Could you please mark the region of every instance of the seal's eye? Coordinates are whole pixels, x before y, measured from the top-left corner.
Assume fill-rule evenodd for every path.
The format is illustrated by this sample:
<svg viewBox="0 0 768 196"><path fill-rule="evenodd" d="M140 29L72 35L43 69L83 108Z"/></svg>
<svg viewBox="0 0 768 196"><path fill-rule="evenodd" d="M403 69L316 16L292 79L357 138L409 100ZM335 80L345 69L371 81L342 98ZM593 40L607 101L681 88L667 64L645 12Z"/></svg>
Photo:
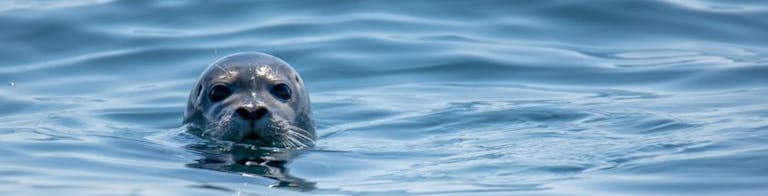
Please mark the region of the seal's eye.
<svg viewBox="0 0 768 196"><path fill-rule="evenodd" d="M223 85L217 85L213 87L209 95L210 100L213 102L218 102L226 98L231 95L231 92L229 88Z"/></svg>
<svg viewBox="0 0 768 196"><path fill-rule="evenodd" d="M270 90L270 93L276 97L283 100L289 100L291 97L291 90L289 86L281 83L281 84L274 85Z"/></svg>

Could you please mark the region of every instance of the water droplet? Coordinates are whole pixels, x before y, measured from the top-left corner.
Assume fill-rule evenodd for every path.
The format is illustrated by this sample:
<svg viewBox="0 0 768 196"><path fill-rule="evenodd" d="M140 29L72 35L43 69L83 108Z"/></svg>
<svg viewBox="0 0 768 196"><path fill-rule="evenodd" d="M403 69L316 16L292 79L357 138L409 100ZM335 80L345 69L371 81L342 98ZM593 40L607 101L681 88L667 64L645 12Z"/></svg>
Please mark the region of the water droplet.
<svg viewBox="0 0 768 196"><path fill-rule="evenodd" d="M9 86L14 87L16 85L15 82L11 82L10 81Z"/></svg>

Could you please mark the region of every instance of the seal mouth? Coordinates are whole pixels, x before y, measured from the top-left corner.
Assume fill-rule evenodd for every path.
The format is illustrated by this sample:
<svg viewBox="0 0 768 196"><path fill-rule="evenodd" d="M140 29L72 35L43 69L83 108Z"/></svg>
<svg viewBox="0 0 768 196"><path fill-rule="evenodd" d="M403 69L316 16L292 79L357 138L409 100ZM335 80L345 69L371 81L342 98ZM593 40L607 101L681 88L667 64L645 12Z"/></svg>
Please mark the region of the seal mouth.
<svg viewBox="0 0 768 196"><path fill-rule="evenodd" d="M243 139L248 140L261 141L263 138L259 135L255 129L251 129L250 134L249 134Z"/></svg>
<svg viewBox="0 0 768 196"><path fill-rule="evenodd" d="M242 139L245 141L259 142L263 141L264 138L258 134L258 130L256 128L256 124L255 120L250 120L249 125L250 130L249 130L248 134Z"/></svg>
<svg viewBox="0 0 768 196"><path fill-rule="evenodd" d="M256 129L251 129L250 133L245 136L241 141L242 142L254 145L265 145L269 144L267 138L263 137L262 136L258 134Z"/></svg>
<svg viewBox="0 0 768 196"><path fill-rule="evenodd" d="M238 142L249 145L269 147L296 149L314 146L314 134L310 131L296 126L285 120L272 116L268 118L262 118L258 120L246 120L235 118L231 116L224 116L214 123L208 125L212 128L207 129L202 135L204 137L211 137L223 140Z"/></svg>

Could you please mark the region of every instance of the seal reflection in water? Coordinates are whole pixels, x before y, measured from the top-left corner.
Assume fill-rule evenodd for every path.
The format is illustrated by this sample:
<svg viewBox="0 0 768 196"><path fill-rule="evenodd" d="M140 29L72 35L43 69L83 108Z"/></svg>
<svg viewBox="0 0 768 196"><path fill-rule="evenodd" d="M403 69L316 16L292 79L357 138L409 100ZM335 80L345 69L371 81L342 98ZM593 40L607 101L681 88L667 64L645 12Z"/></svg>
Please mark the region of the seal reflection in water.
<svg viewBox="0 0 768 196"><path fill-rule="evenodd" d="M262 53L238 53L221 58L209 65L196 82L190 94L184 117L184 123L190 133L208 139L210 143L189 145L190 149L200 152L205 157L189 165L190 167L258 175L278 180L275 186L295 188L302 190L312 190L315 184L290 175L285 165L303 149L314 145L315 136L314 123L311 116L310 101L301 78L291 66L277 57Z"/></svg>
<svg viewBox="0 0 768 196"><path fill-rule="evenodd" d="M315 138L314 124L311 115L310 102L301 79L297 72L287 63L276 57L262 53L239 53L224 57L211 64L201 75L190 94L184 120L190 132L205 138L252 144L258 146L296 149L312 146Z"/></svg>
<svg viewBox="0 0 768 196"><path fill-rule="evenodd" d="M244 175L254 175L261 176L277 180L271 187L282 188L299 191L310 191L316 189L315 183L290 175L287 165L289 161L296 157L300 152L295 150L277 150L266 148L256 148L246 145L237 145L221 146L206 144L194 144L187 147L190 149L196 151L202 154L204 158L198 160L194 163L186 164L188 167L243 174ZM219 190L226 190L232 192L240 192L223 187L211 187L214 185L206 185L202 188L211 188Z"/></svg>

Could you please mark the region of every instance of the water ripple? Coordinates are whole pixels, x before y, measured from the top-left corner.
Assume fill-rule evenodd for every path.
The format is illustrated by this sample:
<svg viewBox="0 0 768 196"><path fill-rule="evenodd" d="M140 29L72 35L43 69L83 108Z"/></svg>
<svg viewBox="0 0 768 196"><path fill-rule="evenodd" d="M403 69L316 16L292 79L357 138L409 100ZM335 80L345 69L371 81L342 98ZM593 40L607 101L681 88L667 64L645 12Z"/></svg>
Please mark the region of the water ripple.
<svg viewBox="0 0 768 196"><path fill-rule="evenodd" d="M766 39L768 11L763 2L677 1L553 1L521 2L484 0L433 2L346 1L339 3L309 1L293 2L233 1L221 2L185 1L124 1L20 2L0 3L0 94L0 163L0 189L35 194L253 194L321 194L554 194L605 195L648 194L765 194L765 150L768 110ZM225 54L260 50L289 61L307 82L318 132L318 146L278 165L239 166L234 157L257 155L233 153L230 148L187 134L180 121L190 88L206 65ZM291 189L287 177L302 179L311 189ZM210 153L190 146L210 147ZM231 163L211 158L232 158Z"/></svg>

